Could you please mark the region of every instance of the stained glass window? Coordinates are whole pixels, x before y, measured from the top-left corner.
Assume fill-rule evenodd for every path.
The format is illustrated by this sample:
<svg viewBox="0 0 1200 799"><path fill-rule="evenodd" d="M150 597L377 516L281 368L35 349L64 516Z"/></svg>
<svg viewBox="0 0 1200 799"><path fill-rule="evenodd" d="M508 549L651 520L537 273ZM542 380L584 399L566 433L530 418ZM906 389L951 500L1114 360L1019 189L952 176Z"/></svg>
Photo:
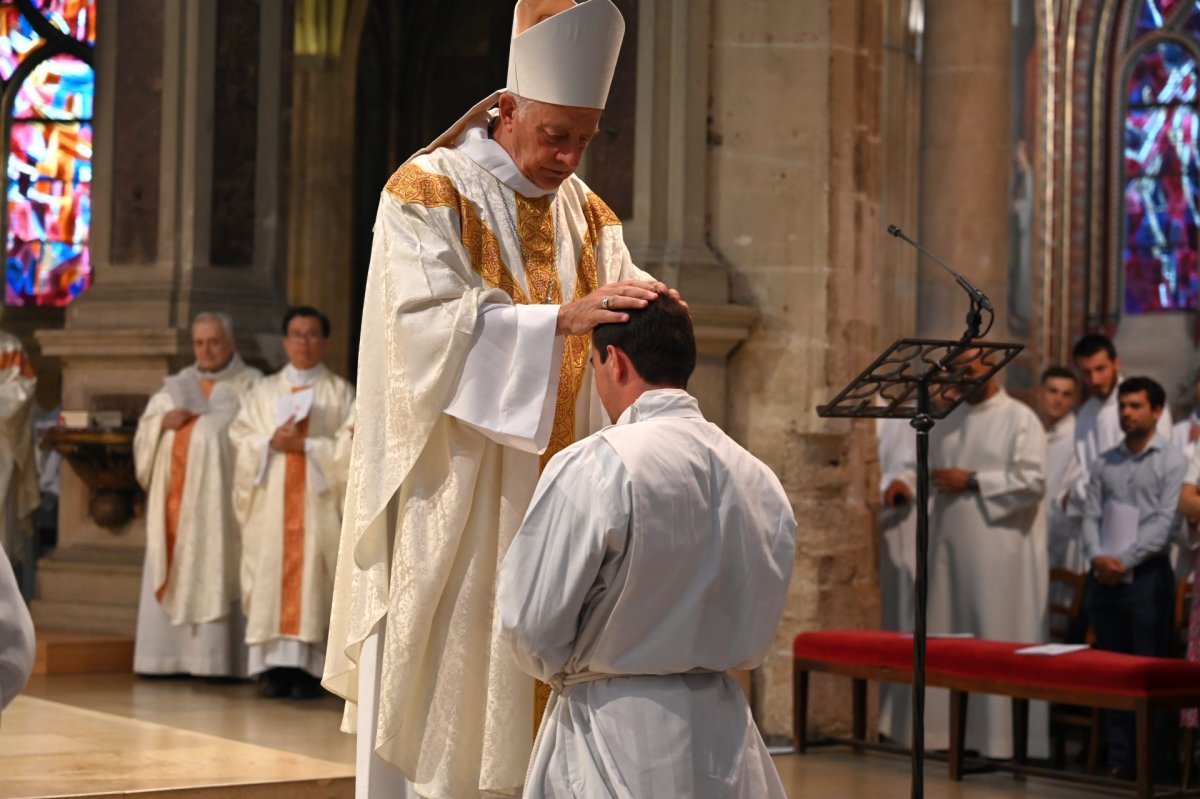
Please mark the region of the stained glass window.
<svg viewBox="0 0 1200 799"><path fill-rule="evenodd" d="M1138 50L1129 68L1125 94L1123 263L1125 280L1124 307L1131 314L1195 309L1200 291L1200 267L1197 250L1200 227L1200 118L1196 110L1198 61L1194 51L1178 40L1159 37ZM1200 29L1200 2L1191 3L1193 10L1182 19L1173 13L1184 3L1143 0L1138 13L1139 33L1157 25L1158 30L1171 30L1172 23L1194 38Z"/></svg>
<svg viewBox="0 0 1200 799"><path fill-rule="evenodd" d="M0 82L3 86L4 122L8 169L7 208L4 224L7 257L5 303L11 306L64 306L86 289L92 280L88 248L91 213L93 72L90 53L95 39L95 0L0 0Z"/></svg>

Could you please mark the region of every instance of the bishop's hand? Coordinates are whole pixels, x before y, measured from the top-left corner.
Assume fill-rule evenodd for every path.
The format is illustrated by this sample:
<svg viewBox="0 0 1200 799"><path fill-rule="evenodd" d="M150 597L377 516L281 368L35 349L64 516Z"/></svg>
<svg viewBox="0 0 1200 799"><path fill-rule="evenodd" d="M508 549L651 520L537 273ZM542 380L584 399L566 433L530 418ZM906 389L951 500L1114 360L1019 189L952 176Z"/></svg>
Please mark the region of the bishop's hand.
<svg viewBox="0 0 1200 799"><path fill-rule="evenodd" d="M627 322L629 317L624 311L643 308L656 299L660 293L665 293L682 302L677 291L668 288L665 284L634 279L629 279L603 286L580 299L560 306L555 335L585 335L601 324Z"/></svg>

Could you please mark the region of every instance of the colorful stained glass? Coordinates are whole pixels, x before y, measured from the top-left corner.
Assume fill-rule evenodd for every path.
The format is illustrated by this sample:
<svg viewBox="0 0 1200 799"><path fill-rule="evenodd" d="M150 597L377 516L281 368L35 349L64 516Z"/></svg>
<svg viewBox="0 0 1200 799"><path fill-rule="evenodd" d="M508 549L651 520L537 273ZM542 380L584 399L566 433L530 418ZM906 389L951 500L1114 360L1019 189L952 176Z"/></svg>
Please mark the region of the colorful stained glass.
<svg viewBox="0 0 1200 799"><path fill-rule="evenodd" d="M46 19L65 34L79 41L94 45L95 39L95 12L96 0L36 0L35 5Z"/></svg>
<svg viewBox="0 0 1200 799"><path fill-rule="evenodd" d="M22 84L15 99L13 113L15 119L44 119L67 120L91 119L92 114L92 102L94 95L94 77L92 69L86 64L70 56L58 55L40 63Z"/></svg>
<svg viewBox="0 0 1200 799"><path fill-rule="evenodd" d="M1184 4L1185 0L1141 0L1141 6L1138 13L1137 22L1137 31L1139 35L1162 29L1167 23L1173 13Z"/></svg>
<svg viewBox="0 0 1200 799"><path fill-rule="evenodd" d="M49 124L30 122L15 122L10 140L8 208L6 303L12 305L64 305L86 287L90 280L90 267L87 250L91 214L90 185L92 178L92 130L89 124Z"/></svg>
<svg viewBox="0 0 1200 799"><path fill-rule="evenodd" d="M1128 101L1131 108L1149 107L1191 102L1196 99L1196 65L1190 53L1179 43L1167 41L1156 44L1140 57L1135 65L1129 81Z"/></svg>

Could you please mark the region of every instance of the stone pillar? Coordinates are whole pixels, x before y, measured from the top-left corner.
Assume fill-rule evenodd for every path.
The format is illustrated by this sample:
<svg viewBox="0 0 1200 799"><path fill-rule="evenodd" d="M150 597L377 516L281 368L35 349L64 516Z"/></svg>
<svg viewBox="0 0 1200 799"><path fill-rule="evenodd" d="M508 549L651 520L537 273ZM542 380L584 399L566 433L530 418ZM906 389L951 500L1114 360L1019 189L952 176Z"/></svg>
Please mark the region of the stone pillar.
<svg viewBox="0 0 1200 799"><path fill-rule="evenodd" d="M689 386L710 421L725 426L727 418L727 359L730 351L746 338L757 314L750 307L730 303L729 272L715 255L708 241L706 211L709 181L706 142L709 88L710 0L682 3L665 0L641 0L638 4L636 112L633 217L624 222L625 236L635 263L678 290L690 304L698 343L697 369Z"/></svg>
<svg viewBox="0 0 1200 799"><path fill-rule="evenodd" d="M964 274L990 297L1000 316L1004 314L1007 294L1010 146L1011 21L1009 0L925 0L924 73L922 100L920 239L925 247ZM921 258L918 317L921 336L956 338L962 334L968 302L960 287L936 264Z"/></svg>
<svg viewBox="0 0 1200 799"><path fill-rule="evenodd" d="M757 308L760 321L730 362L729 432L775 470L792 499L799 526L793 579L778 638L761 671L756 712L766 737L787 740L791 729L791 640L800 630L844 626L878 625L877 550L873 504L879 479L870 424L820 420L814 411L873 358L877 334L880 182L879 130L882 0L847 0L794 4L752 0L713 0L712 97L708 163L713 246L732 272L734 300ZM815 681L813 719L820 729L849 729L848 685Z"/></svg>
<svg viewBox="0 0 1200 799"><path fill-rule="evenodd" d="M226 311L233 316L241 352L247 359L279 365L277 324L283 307L280 219L284 193L278 156L283 138L283 62L288 51L284 0L247 4L237 0L183 0L165 4L157 0L119 0L103 7L97 41L96 150L92 244L93 287L69 307L65 328L37 334L43 353L63 362L63 408L93 409L114 395L144 399L161 387L163 375L191 362L190 320L200 310ZM57 551L42 563L42 595L34 606L35 618L43 628L132 634L145 530L140 514L116 531L101 527L87 516L88 488L63 465ZM70 587L89 583L91 596L73 595Z"/></svg>

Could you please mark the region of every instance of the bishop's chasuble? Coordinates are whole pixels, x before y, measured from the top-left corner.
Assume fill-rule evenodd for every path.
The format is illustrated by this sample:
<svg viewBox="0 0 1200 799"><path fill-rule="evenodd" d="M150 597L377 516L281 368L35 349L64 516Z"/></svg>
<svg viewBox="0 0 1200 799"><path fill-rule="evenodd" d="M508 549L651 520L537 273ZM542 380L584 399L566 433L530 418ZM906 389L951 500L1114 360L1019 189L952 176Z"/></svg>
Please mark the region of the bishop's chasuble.
<svg viewBox="0 0 1200 799"><path fill-rule="evenodd" d="M275 667L302 668L317 678L322 674L355 408L353 386L323 366L301 371L291 365L261 381L245 398L229 433L237 454L233 502L242 533L241 587L251 674ZM306 437L304 452L282 453L271 450L268 442L287 417L280 419L280 400L309 389L313 390L311 406L299 424Z"/></svg>
<svg viewBox="0 0 1200 799"><path fill-rule="evenodd" d="M33 441L33 421L36 375L19 339L7 333L0 332L0 488L5 504L5 512L0 518L0 543L14 559L23 557L28 529L26 522L40 501Z"/></svg>
<svg viewBox="0 0 1200 799"><path fill-rule="evenodd" d="M138 479L148 494L146 509L147 541L135 650L134 672L146 674L188 673L207 676L244 676L245 666L237 571L240 548L232 501L233 452L228 440L228 428L238 410L241 398L262 376L257 369L247 366L236 353L228 365L217 372L205 372L191 365L172 379L196 381L207 396L208 410L177 430L163 430L162 419L175 405L166 387L152 396L138 424L133 446Z"/></svg>
<svg viewBox="0 0 1200 799"><path fill-rule="evenodd" d="M1037 643L1044 642L1048 576L1046 521L1042 502L1045 484L1046 438L1041 422L1032 409L1001 390L978 404L963 403L932 429L929 445L929 469L958 468L974 472L979 489L950 494L931 487L929 558L928 630L930 634L968 634L991 640ZM1004 697L972 697L968 715L966 746L992 758L1012 758L1011 701ZM940 688L929 691L926 715L926 745L931 748L948 747L948 692ZM1045 702L1030 705L1029 752L1032 757L1045 757L1048 751L1048 717ZM904 478L913 488L915 463Z"/></svg>
<svg viewBox="0 0 1200 799"><path fill-rule="evenodd" d="M488 793L512 795L523 782L533 730L533 683L516 665L506 645L493 636L493 609L498 567L532 497L541 462L607 422L588 371L588 336L555 337L558 304L583 297L601 285L629 278L651 279L632 264L617 216L574 175L552 193L539 188L522 175L504 150L488 137L481 118L454 143L414 158L392 176L381 195L365 299L359 367L359 424L355 437L324 685L348 701L345 729L353 731L361 699L364 718L359 740L374 740L375 753L403 773L421 796L456 799ZM368 669L378 669L373 680L359 682Z"/></svg>

